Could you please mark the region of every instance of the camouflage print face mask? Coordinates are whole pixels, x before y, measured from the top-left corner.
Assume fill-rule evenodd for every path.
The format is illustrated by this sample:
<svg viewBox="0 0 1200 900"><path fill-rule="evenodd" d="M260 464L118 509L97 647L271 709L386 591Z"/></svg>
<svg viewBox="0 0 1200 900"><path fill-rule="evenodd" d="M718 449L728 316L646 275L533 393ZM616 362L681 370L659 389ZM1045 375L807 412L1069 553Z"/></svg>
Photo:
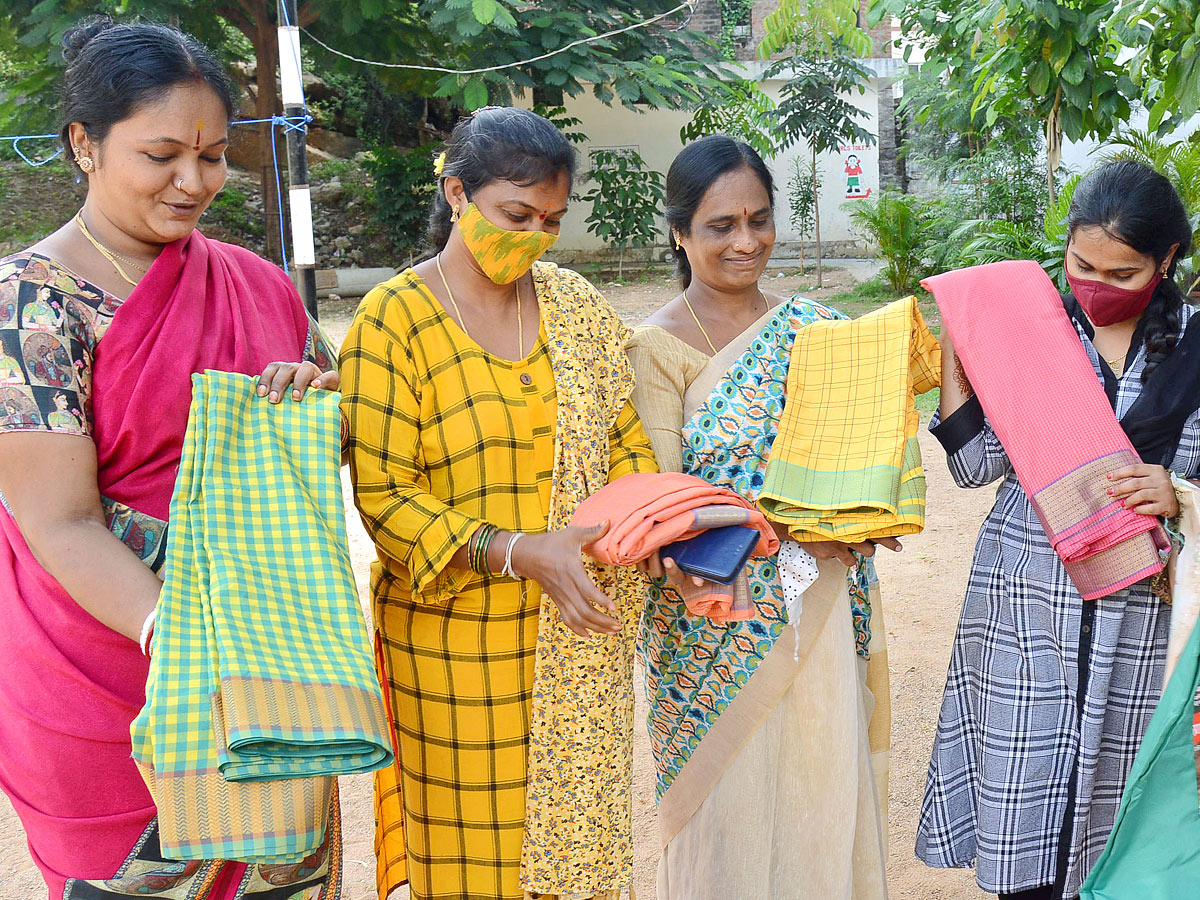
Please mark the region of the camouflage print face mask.
<svg viewBox="0 0 1200 900"><path fill-rule="evenodd" d="M555 244L558 236L540 230L530 231L511 231L496 226L485 217L472 201L457 224L466 245L486 275L496 284L510 284L529 271L533 264Z"/></svg>

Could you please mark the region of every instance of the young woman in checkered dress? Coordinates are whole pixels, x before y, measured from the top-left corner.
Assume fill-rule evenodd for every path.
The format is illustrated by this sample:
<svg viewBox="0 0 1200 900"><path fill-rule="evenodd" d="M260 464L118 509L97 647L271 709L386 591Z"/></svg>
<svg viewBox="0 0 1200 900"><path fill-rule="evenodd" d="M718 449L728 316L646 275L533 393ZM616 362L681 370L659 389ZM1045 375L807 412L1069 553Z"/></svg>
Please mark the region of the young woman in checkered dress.
<svg viewBox="0 0 1200 900"><path fill-rule="evenodd" d="M1157 586L1146 580L1099 600L1083 602L1050 542L946 340L941 407L931 429L946 449L951 473L961 487L983 487L1000 480L995 504L980 532L949 670L917 838L917 855L931 867L976 867L979 886L1010 900L1073 898L1106 843L1134 757L1160 694L1169 616ZM1140 163L1104 164L1078 184L1069 215L1065 267L1075 290L1064 297L1065 308L1119 418L1144 462L1113 474L1113 494L1139 514L1169 518L1179 510L1167 470L1189 479L1200 475L1200 376L1191 347L1199 327L1174 280L1178 261L1189 253L1192 236L1186 212L1169 180ZM1092 304L1102 294L1117 298L1107 310ZM1055 390L1053 384L1029 384L1029 391Z"/></svg>

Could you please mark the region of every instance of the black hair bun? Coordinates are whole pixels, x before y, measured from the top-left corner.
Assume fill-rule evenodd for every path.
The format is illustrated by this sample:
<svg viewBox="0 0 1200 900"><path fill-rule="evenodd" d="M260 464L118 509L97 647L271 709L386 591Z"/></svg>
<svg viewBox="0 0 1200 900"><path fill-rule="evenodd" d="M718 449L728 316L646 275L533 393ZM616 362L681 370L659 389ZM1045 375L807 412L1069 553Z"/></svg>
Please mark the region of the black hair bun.
<svg viewBox="0 0 1200 900"><path fill-rule="evenodd" d="M66 31L62 38L62 49L64 58L69 66L73 62L90 40L100 33L116 25L112 18L106 15L96 15L84 19Z"/></svg>

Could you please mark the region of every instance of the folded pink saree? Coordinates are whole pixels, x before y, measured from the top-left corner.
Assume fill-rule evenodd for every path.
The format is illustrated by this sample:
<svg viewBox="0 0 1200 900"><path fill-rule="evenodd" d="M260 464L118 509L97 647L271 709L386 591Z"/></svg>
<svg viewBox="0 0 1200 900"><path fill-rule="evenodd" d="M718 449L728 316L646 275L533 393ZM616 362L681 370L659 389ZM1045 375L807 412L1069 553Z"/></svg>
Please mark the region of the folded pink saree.
<svg viewBox="0 0 1200 900"><path fill-rule="evenodd" d="M1052 282L1036 262L1012 260L944 273L921 282L934 295L964 371L1065 569L1085 600L1107 596L1162 570L1159 549L1168 545L1156 518L1128 511L1107 494L1109 472L1142 461L1120 425Z"/></svg>
<svg viewBox="0 0 1200 900"><path fill-rule="evenodd" d="M780 542L764 515L750 503L729 489L717 487L695 476L678 473L634 473L618 479L587 498L577 509L571 524L587 528L607 521L611 524L604 537L585 548L588 553L605 564L630 565L646 559L657 550L673 542L693 537L710 528L741 524L758 530L760 537L753 556L769 556L778 552ZM702 588L688 590L684 598L690 613L721 623L752 618L755 612L743 577L728 586L707 584Z"/></svg>

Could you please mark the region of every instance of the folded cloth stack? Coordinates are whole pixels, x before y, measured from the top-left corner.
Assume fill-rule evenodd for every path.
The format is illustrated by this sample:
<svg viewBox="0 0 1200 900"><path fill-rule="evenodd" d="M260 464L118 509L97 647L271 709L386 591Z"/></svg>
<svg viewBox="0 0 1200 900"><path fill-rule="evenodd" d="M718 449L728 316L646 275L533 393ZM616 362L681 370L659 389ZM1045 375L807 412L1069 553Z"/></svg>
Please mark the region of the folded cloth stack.
<svg viewBox="0 0 1200 900"><path fill-rule="evenodd" d="M697 477L680 473L632 473L616 480L581 502L570 524L587 528L608 521L611 525L604 536L584 549L605 564L628 565L643 561L668 544L694 537L709 529L741 524L758 530L760 539L752 554L757 557L774 555L779 549L779 541L765 516L746 500L729 489L717 487ZM744 574L729 586L706 583L700 588L689 582L680 590L690 614L707 617L718 624L752 618L755 611Z"/></svg>
<svg viewBox="0 0 1200 900"><path fill-rule="evenodd" d="M209 371L193 377L193 397L178 478L171 504L163 587L158 606L146 704L132 725L133 755L157 805L162 851L170 859L226 859L275 864L298 862L322 845L336 776L370 771L392 763L393 754L370 644L349 559L340 476L339 394L311 390L302 402L269 403L255 394L255 380L247 376Z"/></svg>
<svg viewBox="0 0 1200 900"><path fill-rule="evenodd" d="M1007 261L943 273L922 282L935 296L958 358L987 418L1065 569L1085 601L1107 596L1162 570L1160 551L1170 546L1156 518L1125 509L1108 492L1108 473L1141 460L1122 428L1052 281L1035 261ZM1044 384L1053 390L1030 389Z"/></svg>
<svg viewBox="0 0 1200 900"><path fill-rule="evenodd" d="M916 533L924 528L926 484L917 435L921 423L914 398L940 385L940 347L924 322L914 297L907 297L853 321L832 320L813 323L797 331L789 366L785 404L757 503L772 520L789 526L789 535L800 542L837 541L849 543Z"/></svg>

